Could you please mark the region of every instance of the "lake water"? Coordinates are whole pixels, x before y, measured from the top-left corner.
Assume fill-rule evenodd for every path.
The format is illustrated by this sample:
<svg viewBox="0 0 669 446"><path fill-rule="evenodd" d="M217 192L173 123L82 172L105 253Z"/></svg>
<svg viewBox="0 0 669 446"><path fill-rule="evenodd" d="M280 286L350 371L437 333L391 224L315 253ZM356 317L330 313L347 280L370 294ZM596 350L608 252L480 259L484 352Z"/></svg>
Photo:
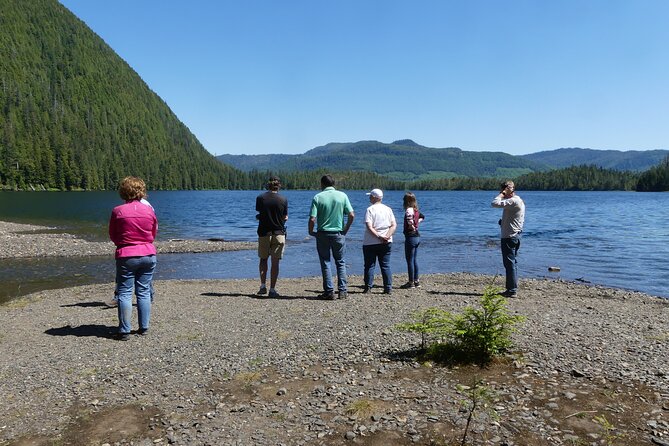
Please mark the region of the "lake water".
<svg viewBox="0 0 669 446"><path fill-rule="evenodd" d="M662 297L669 297L669 193L599 192L528 192L519 192L527 207L525 228L519 258L519 277L549 277L583 281L615 287L638 290ZM419 253L421 273L452 272L463 271L504 275L499 247L499 228L497 223L502 211L489 207L495 191L427 191L417 193L421 210L427 217L421 227L422 241ZM220 237L229 240L256 241L255 201L258 191L155 191L148 196L160 219L159 239L182 238L202 239ZM105 240L110 210L121 201L115 192L0 192L0 220L55 226L89 239ZM85 258L0 260L0 301L36 290L90 283L114 281L114 264L110 258ZM257 257L255 251L159 255L156 279L216 279L257 277ZM308 211L314 191L283 191L289 201L288 244L281 266L281 277L320 276L314 240L307 234ZM358 216L347 239L349 274L362 275L362 241L364 212L369 203L364 191L346 191ZM392 269L395 274L406 273L403 251L403 236L396 235L392 258ZM384 200L401 217L402 191L387 191ZM548 273L548 266L560 266L561 273ZM403 283L398 277L396 287Z"/></svg>

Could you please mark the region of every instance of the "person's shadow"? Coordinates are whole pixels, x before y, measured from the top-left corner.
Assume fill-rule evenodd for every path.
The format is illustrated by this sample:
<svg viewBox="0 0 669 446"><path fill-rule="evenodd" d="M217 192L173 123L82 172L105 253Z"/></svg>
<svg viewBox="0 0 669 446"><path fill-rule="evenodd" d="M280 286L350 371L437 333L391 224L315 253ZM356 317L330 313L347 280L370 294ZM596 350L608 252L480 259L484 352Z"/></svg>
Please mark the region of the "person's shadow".
<svg viewBox="0 0 669 446"><path fill-rule="evenodd" d="M219 292L206 292L201 294L201 296L216 297L247 297L252 299L263 300L321 300L316 296L292 296L281 294L280 297L276 298L269 297L268 295L249 294L234 292L225 293ZM311 292L311 290L304 290L307 292ZM318 293L317 290L313 292Z"/></svg>
<svg viewBox="0 0 669 446"><path fill-rule="evenodd" d="M85 308L92 307L103 307L104 309L115 308L117 307L108 304L104 302L80 302L78 303L61 305L61 308L70 307L81 307Z"/></svg>
<svg viewBox="0 0 669 446"><path fill-rule="evenodd" d="M115 327L97 324L91 324L87 325L82 325L75 327L68 325L57 328L50 328L45 331L46 334L54 336L65 336L88 337L113 338L117 331L117 327Z"/></svg>

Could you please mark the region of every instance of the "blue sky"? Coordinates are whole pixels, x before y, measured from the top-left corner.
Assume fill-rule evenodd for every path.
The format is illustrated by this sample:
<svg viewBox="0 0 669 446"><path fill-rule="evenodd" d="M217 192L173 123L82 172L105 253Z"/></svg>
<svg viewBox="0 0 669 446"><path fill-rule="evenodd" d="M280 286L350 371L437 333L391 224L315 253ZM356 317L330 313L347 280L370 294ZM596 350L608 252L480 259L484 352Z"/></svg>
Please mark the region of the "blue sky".
<svg viewBox="0 0 669 446"><path fill-rule="evenodd" d="M408 138L427 146L522 154L565 147L626 150L669 149L669 1L661 0L463 0L407 1L385 0L241 0L59 0L125 59L213 154L301 153L325 143L371 140L386 142Z"/></svg>

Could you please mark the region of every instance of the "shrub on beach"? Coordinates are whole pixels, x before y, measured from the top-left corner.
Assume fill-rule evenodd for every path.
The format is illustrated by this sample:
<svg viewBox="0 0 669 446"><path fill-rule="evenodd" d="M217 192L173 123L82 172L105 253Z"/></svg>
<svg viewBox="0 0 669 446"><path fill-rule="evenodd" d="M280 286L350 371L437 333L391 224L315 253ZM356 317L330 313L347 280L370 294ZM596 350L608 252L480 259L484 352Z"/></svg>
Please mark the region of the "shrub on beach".
<svg viewBox="0 0 669 446"><path fill-rule="evenodd" d="M488 286L481 297L479 308L468 306L461 313L456 314L437 308L428 308L412 314L413 321L399 324L395 327L400 330L421 334L421 348L424 352L425 358L441 362L473 362L486 365L494 357L508 351L512 346L511 334L516 330L516 326L524 320L523 316L509 314L506 299L499 294L499 289Z"/></svg>

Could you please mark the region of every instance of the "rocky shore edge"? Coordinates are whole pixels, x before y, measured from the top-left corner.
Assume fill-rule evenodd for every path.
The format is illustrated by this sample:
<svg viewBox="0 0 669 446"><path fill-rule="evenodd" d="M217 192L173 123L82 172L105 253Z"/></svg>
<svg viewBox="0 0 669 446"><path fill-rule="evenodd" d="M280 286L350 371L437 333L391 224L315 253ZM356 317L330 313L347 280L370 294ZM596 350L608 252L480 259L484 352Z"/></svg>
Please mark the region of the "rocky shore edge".
<svg viewBox="0 0 669 446"><path fill-rule="evenodd" d="M117 309L107 304L113 291L112 283L38 292L0 307L0 402L0 444L217 445L460 445L469 420L466 444L495 445L669 445L669 301L637 292L546 280L521 280L520 298L508 300L510 312L527 317L514 336L514 352L485 368L465 365L450 367L416 360L418 337L395 329L396 324L409 320L412 312L433 306L454 312L475 304L494 277L459 273L424 276L421 289L397 290L391 295L361 293L362 278L351 276L348 300L319 301L320 278L279 280L280 299L257 297L256 280L157 281L150 333L124 342L113 340ZM476 410L472 410L476 386L486 391Z"/></svg>
<svg viewBox="0 0 669 446"><path fill-rule="evenodd" d="M0 221L0 258L56 257L99 256L113 256L115 247L111 241L100 242L86 240L65 232L57 228ZM155 243L158 253L198 253L256 249L256 244L249 242L227 241L221 239L205 240L184 240L180 239L160 240L160 234Z"/></svg>

